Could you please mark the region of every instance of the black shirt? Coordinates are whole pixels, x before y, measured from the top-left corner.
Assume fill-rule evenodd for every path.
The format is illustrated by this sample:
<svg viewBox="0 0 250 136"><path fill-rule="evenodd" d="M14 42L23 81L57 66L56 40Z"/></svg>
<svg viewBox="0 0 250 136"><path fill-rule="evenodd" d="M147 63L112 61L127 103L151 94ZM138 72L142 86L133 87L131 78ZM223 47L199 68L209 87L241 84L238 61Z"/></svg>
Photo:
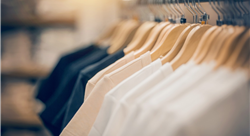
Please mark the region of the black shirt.
<svg viewBox="0 0 250 136"><path fill-rule="evenodd" d="M103 49L98 47L92 46L92 50L88 50L85 54L82 55L82 57L74 61L68 65L62 66L66 68L64 68L64 72L63 73L59 73L57 74L61 74L59 80L58 86L53 90L49 90L54 92L48 92L46 93L50 94L50 98L45 102L46 107L44 111L42 112L40 116L47 128L55 135L60 135L61 125L53 125L57 122L52 121L59 116L56 115L64 114L65 113L59 111L64 108L64 106L67 102L70 96L77 78L80 71L86 67L99 61L109 55L107 53L107 48ZM53 80L51 84L53 84L54 81Z"/></svg>
<svg viewBox="0 0 250 136"><path fill-rule="evenodd" d="M102 60L94 64L87 67L81 71L78 77L78 79L74 87L74 89L68 102L68 103L65 116L63 121L62 128L63 129L68 123L80 107L84 101L85 88L88 81L89 80L97 73L108 66L124 56L124 54L123 50L121 50L114 54L108 56Z"/></svg>
<svg viewBox="0 0 250 136"><path fill-rule="evenodd" d="M37 95L36 97L45 103L52 95L56 89L59 85L61 81L64 71L70 64L97 49L95 48L98 48L93 45L89 45L91 46L88 46L76 51L63 56L58 62L57 64L50 74L46 79L41 80L41 81L37 89L38 94Z"/></svg>

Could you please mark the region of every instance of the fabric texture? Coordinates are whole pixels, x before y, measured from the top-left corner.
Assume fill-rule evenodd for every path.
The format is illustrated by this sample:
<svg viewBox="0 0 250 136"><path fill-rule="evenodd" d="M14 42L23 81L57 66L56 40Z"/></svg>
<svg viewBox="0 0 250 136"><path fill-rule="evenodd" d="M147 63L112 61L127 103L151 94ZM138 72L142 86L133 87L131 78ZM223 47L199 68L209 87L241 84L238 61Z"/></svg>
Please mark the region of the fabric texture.
<svg viewBox="0 0 250 136"><path fill-rule="evenodd" d="M61 134L63 136L76 135L80 135L87 136L93 125L97 115L101 107L105 94L108 92L118 84L130 76L144 67L151 63L151 59L150 52L147 52L138 58L121 67L114 71L104 76L96 85L89 96L76 113L69 123L64 129Z"/></svg>
<svg viewBox="0 0 250 136"><path fill-rule="evenodd" d="M113 116L113 112L119 102L120 99L136 86L143 81L152 74L156 71L162 66L161 61L162 60L158 59L157 60L153 62L147 66L143 68L123 81L111 90L105 96L104 101L96 119L95 123L92 128L89 134L89 136L95 136L102 135L108 123L110 118ZM118 122L120 121L118 120L117 120Z"/></svg>
<svg viewBox="0 0 250 136"><path fill-rule="evenodd" d="M76 61L75 61L68 66L64 71L64 73L61 73L62 75L60 83L57 88L52 92L54 92L52 96L45 103L46 108L45 109L40 115L41 118L43 122L46 122L46 127L55 135L59 135L61 131L62 121L65 112L61 111L67 103L73 90L74 85L77 79L77 77L80 71L86 67L99 61L105 57L108 56L107 52L107 48L103 48L95 47L92 51L87 54L86 54ZM54 126L53 128L48 126Z"/></svg>
<svg viewBox="0 0 250 136"><path fill-rule="evenodd" d="M134 55L134 51L131 52L115 62L115 63L112 64L99 72L93 77L89 80L86 86L85 92L84 99L88 99L87 98L95 86L98 81L105 75L108 74L113 71L117 69L126 64L135 59Z"/></svg>
<svg viewBox="0 0 250 136"><path fill-rule="evenodd" d="M85 87L87 83L96 73L105 68L116 61L124 56L124 54L123 50L122 50L110 55L98 62L89 66L82 70L81 71L79 75L70 98L67 105L66 105L67 107L65 113L66 111L64 118L62 126L62 129L66 126L71 119L80 107L84 100Z"/></svg>

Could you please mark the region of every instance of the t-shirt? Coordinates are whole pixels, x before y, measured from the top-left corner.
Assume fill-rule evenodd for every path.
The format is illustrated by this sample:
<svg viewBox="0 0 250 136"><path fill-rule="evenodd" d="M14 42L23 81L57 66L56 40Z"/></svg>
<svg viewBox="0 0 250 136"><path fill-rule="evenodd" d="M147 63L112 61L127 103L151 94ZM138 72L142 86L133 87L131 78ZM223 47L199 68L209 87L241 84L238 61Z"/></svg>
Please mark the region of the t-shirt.
<svg viewBox="0 0 250 136"><path fill-rule="evenodd" d="M42 80L41 81L37 89L38 94L37 94L36 98L40 100L45 103L52 96L56 89L59 85L62 79L64 71L68 68L69 65L78 60L82 58L84 58L90 54L91 54L97 50L101 50L99 48L93 45L91 45L81 49L67 54L61 57L60 59L48 77Z"/></svg>
<svg viewBox="0 0 250 136"><path fill-rule="evenodd" d="M130 91L123 96L120 100L112 114L112 116L109 121L104 133L103 136L107 135L117 135L121 128L130 109L131 108L138 97L157 84L162 80L170 75L173 71L172 67L171 67L170 63L167 63L165 64L155 72L153 73L144 80ZM100 127L98 130L100 131Z"/></svg>
<svg viewBox="0 0 250 136"><path fill-rule="evenodd" d="M157 111L162 118L165 118L163 123L158 126L167 126L168 129L158 128L154 134L161 136L167 135L171 135L175 136L184 135L191 136L198 133L200 135L222 136L249 135L248 121L244 120L249 116L248 106L249 102L247 79L246 73L241 71L234 72L224 69L219 72L213 73L208 76L214 78L206 78L204 82L196 87L192 89L186 94L179 97L173 101L169 103L166 107L162 108ZM220 73L226 70L223 74ZM170 120L170 116L165 115L172 115Z"/></svg>
<svg viewBox="0 0 250 136"><path fill-rule="evenodd" d="M90 79L98 72L104 68L105 68L116 61L124 56L124 54L123 50L121 50L109 56L108 56L100 61L87 67L82 70L78 76L78 78L70 98L66 106L67 106L67 109L64 111L66 112L63 120L62 129L66 126L71 119L80 107L84 100L84 97L85 87L89 79Z"/></svg>
<svg viewBox="0 0 250 136"><path fill-rule="evenodd" d="M54 92L45 104L46 108L45 109L41 114L40 116L46 127L55 135L59 135L61 130L61 119L56 119L62 117L57 115L63 115L66 112L60 112L63 108L69 99L70 96L73 90L74 85L77 79L77 77L80 71L86 67L99 61L108 56L107 49L108 48L103 48L95 47L95 49L89 53L85 55L80 59L77 60L72 63L65 69L62 77L59 86L54 90L52 91Z"/></svg>
<svg viewBox="0 0 250 136"><path fill-rule="evenodd" d="M135 106L134 104L134 107L132 107L128 117L126 120L121 132L122 135L149 135L152 133L141 132L137 130L139 127L137 123L146 123L150 123L144 125L145 130L147 128L152 130L155 126L152 126L155 121L154 118L145 119L154 113L156 115L152 115L157 118L157 113L153 112L147 112L143 113L140 109L140 105L146 105L143 103L146 103L152 99L159 101L164 100L164 99L156 99L162 94L166 93L170 94L165 98L167 100L181 93L179 92L181 91L173 89L176 87L185 87L185 82L187 86L187 81L197 82L213 68L205 70L208 72L203 71L198 73L199 69L202 69L202 67L197 67L192 66L194 67L189 67L190 70L186 69L185 67L175 71L169 78L167 78L160 83L145 94L140 97L142 98L138 98L138 99ZM155 107L148 105L148 110L154 109ZM191 76L193 80L188 80L193 73L196 73L196 76ZM134 120L136 123L131 124L131 120ZM186 74L182 75L181 76L182 71L186 72ZM169 93L174 92L176 95L172 95ZM129 128L131 132L124 132L128 130ZM170 91L165 91L165 89L172 90ZM150 93L151 97L148 97ZM164 106L166 105L162 105L160 106ZM127 126L130 124L131 126ZM162 121L157 120L160 122ZM151 127L153 128L148 128Z"/></svg>
<svg viewBox="0 0 250 136"><path fill-rule="evenodd" d="M131 52L115 62L115 63L112 64L99 72L93 77L89 80L86 86L84 98L87 99L87 98L95 86L98 81L106 74L108 74L113 71L117 69L131 61L135 59L134 52L133 50L132 52Z"/></svg>
<svg viewBox="0 0 250 136"><path fill-rule="evenodd" d="M151 59L150 52L147 52L138 58L121 67L114 71L104 76L96 85L89 96L79 109L75 115L64 129L61 134L62 136L75 135L80 135L87 136L93 125L97 115L101 107L105 94L108 92L118 84L130 76L144 67L151 63Z"/></svg>
<svg viewBox="0 0 250 136"><path fill-rule="evenodd" d="M120 99L129 92L136 86L139 84L155 72L162 66L160 58L147 66L143 68L123 81L111 90L106 94L101 108L99 112L95 122L89 134L89 136L95 136L102 135L109 121L109 120L113 115L112 113L117 106L119 102Z"/></svg>

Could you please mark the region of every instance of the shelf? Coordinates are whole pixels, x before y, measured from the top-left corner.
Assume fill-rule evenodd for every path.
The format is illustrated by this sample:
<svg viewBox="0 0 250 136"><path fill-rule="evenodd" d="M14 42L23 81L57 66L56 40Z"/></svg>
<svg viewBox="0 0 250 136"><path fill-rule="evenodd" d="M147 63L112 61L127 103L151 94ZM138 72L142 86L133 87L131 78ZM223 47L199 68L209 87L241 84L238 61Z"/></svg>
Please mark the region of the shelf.
<svg viewBox="0 0 250 136"><path fill-rule="evenodd" d="M9 27L13 26L18 27L28 27L32 26L36 27L43 26L60 25L66 25L73 26L75 23L75 18L71 17L65 18L53 18L55 19L49 18L33 17L23 17L21 18L2 18L2 22L1 22L2 27Z"/></svg>

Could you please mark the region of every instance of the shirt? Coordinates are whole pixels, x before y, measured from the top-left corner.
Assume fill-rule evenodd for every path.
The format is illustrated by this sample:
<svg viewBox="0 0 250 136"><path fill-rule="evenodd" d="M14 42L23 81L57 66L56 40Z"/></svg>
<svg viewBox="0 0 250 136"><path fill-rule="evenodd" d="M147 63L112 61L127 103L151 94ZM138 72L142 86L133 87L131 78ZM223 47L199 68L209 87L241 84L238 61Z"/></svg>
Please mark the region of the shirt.
<svg viewBox="0 0 250 136"><path fill-rule="evenodd" d="M133 105L138 97L154 86L159 82L170 75L173 71L172 67L171 67L170 63L167 63L165 64L150 76L149 76L143 81L135 87L130 91L124 95L117 105L118 105L115 109L111 117L103 135L108 135L112 136L113 135L117 135L117 132L119 132L125 120L125 119L128 115L128 113L130 109ZM160 63L161 65L161 62L159 58ZM101 130L99 129L98 129L99 131Z"/></svg>
<svg viewBox="0 0 250 136"><path fill-rule="evenodd" d="M78 60L82 58L84 58L90 54L91 54L97 50L99 50L99 48L93 45L91 45L78 50L73 52L66 55L62 56L52 71L48 77L42 80L41 81L37 89L38 94L37 94L36 98L40 100L45 103L48 99L52 96L56 89L59 85L63 76L64 71L68 68L69 65Z"/></svg>
<svg viewBox="0 0 250 136"><path fill-rule="evenodd" d="M143 68L139 71L129 77L123 81L114 88L109 92L106 95L103 102L102 106L96 119L95 123L92 128L89 134L89 136L93 136L102 135L109 121L109 119L114 115L112 114L118 103L121 98L128 93L136 86L141 82L143 81L152 74L156 71L162 66L160 58L147 66ZM116 127L120 128L117 126L116 126Z"/></svg>
<svg viewBox="0 0 250 136"><path fill-rule="evenodd" d="M69 99L71 94L73 90L74 85L77 79L78 75L80 71L88 66L97 62L101 60L105 57L108 56L107 52L107 48L103 48L95 47L95 50L92 51L80 59L74 62L69 66L65 70L63 74L62 78L58 87L54 90L52 91L54 92L50 99L45 103L46 108L45 109L40 115L40 116L42 120L45 124L48 129L55 135L59 135L61 130L61 119L56 118L60 118L59 114ZM62 112L61 115L64 113L66 112ZM60 121L58 123L57 119L58 120ZM50 127L53 126L55 127Z"/></svg>
<svg viewBox="0 0 250 136"><path fill-rule="evenodd" d="M170 134L175 136L180 135L185 135L190 136L198 133L200 135L223 136L248 135L249 133L248 120L245 119L249 117L249 99L248 80L245 72L240 71L232 72L228 70L227 75L220 76L220 78L207 80L204 84L194 89L189 93L180 97L176 100L168 105L164 111L166 112L160 112L166 115L170 113L173 115L171 120L165 119L167 124L161 124L169 126L170 130L162 131L166 135ZM185 115L182 111L185 110ZM195 102L192 100L196 100Z"/></svg>
<svg viewBox="0 0 250 136"><path fill-rule="evenodd" d="M98 82L85 102L84 102L75 115L69 123L64 129L61 134L62 136L75 135L82 135L86 136L89 132L94 123L94 122L102 104L105 94L125 79L141 69L151 63L151 59L150 52L147 52L138 58L121 67L114 71L106 75Z"/></svg>
<svg viewBox="0 0 250 136"><path fill-rule="evenodd" d="M89 95L95 86L96 84L104 75L109 73L117 69L131 61L134 60L135 56L134 58L134 51L131 52L122 58L118 60L117 61L106 68L97 73L96 75L89 80L86 86L85 93L85 94L84 98L86 99Z"/></svg>
<svg viewBox="0 0 250 136"><path fill-rule="evenodd" d="M78 76L78 79L76 83L70 98L67 105L64 106L68 106L67 107L62 126L62 129L66 126L71 119L80 107L84 100L84 97L85 87L89 79L90 79L99 71L113 63L119 59L124 56L124 54L123 50L122 50L110 55L98 62L89 66L82 70Z"/></svg>
<svg viewBox="0 0 250 136"><path fill-rule="evenodd" d="M143 105L144 107L146 100L151 102L151 99L157 100L157 102L163 100L171 100L169 99L173 97L176 95L170 95L171 92L173 92L177 95L181 92L174 92L179 90L173 89L176 87L184 87L186 81L191 81L191 80L186 80L194 73L196 73L196 76L191 76L193 80L192 80L192 82L196 82L206 74L209 72L196 72L202 67L192 67L191 71L187 71L185 68L180 69L179 72L175 73L175 72L168 78L162 81L161 83L154 87L143 96L140 97L136 103L136 106L134 106L129 114L128 118L126 120L121 132L122 135L148 135L153 134L149 132L151 131L146 131L144 132L138 131L139 126L137 123L140 123L140 124L149 123L144 125L144 129L151 129L155 127L151 125L151 122L155 122L154 118L146 119L148 117L154 113L155 118L157 118L157 113L148 111L149 112L140 111L140 106L138 105ZM168 93L167 97L163 99L157 99L162 93ZM156 108L150 105L146 105L148 106L148 110L151 110ZM186 71L188 72L183 76L180 76L181 71ZM166 88L172 91L165 91L165 87ZM133 119L136 123L130 123ZM150 96L147 94L151 94L151 98L147 96ZM145 96L149 98L145 99ZM165 106L164 104L160 106ZM154 91L154 95L152 95L153 93ZM129 133L128 129L130 129ZM210 69L206 70L209 71ZM157 120L160 122L162 121ZM137 114L140 113L142 114Z"/></svg>

